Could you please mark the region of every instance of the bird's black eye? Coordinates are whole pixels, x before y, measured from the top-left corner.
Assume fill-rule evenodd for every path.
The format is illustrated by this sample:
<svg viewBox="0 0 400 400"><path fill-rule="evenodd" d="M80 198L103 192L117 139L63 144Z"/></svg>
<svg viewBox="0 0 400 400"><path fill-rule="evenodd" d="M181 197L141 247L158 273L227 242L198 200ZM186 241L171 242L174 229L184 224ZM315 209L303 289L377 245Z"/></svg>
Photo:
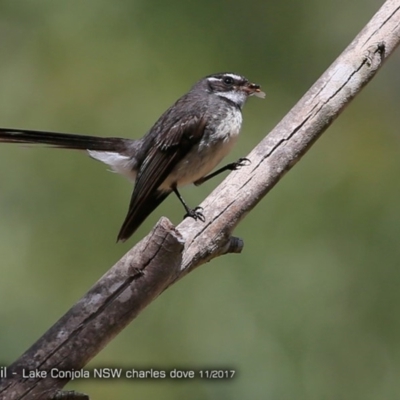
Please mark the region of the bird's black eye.
<svg viewBox="0 0 400 400"><path fill-rule="evenodd" d="M223 78L223 82L227 85L232 85L234 83L234 79L232 77L228 76L227 76Z"/></svg>

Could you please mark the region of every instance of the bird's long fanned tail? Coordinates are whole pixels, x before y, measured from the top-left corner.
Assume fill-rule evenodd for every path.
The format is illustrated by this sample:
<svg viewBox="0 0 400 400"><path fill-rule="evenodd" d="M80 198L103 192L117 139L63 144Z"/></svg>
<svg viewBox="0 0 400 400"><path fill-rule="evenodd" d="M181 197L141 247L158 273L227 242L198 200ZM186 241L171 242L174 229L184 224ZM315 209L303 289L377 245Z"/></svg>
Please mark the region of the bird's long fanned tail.
<svg viewBox="0 0 400 400"><path fill-rule="evenodd" d="M7 143L34 144L43 144L58 148L74 149L79 150L112 151L117 152L125 150L127 140L120 138L107 138L91 136L53 132L30 130L24 130L8 128L0 128L0 142Z"/></svg>

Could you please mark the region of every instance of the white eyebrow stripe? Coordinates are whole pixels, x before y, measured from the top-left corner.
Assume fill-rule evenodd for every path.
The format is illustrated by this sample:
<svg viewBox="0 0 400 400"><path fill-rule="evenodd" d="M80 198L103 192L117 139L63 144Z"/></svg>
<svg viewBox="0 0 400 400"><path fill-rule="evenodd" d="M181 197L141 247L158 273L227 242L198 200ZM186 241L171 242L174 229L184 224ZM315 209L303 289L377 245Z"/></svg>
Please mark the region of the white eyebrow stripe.
<svg viewBox="0 0 400 400"><path fill-rule="evenodd" d="M234 79L235 80L239 80L240 82L243 78L240 76L232 73L228 73L223 76L228 76Z"/></svg>
<svg viewBox="0 0 400 400"><path fill-rule="evenodd" d="M238 81L242 81L243 79L243 77L242 76L231 73L227 73L222 75L218 78L214 77L208 77L207 80L210 81L222 81L220 80L224 77L231 77L233 80Z"/></svg>

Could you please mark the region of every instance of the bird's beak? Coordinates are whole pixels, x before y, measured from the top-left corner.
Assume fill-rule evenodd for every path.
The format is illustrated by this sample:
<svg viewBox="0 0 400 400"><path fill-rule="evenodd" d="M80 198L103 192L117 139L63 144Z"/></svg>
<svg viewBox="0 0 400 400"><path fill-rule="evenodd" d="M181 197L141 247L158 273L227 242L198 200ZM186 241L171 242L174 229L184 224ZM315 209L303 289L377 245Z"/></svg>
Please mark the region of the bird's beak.
<svg viewBox="0 0 400 400"><path fill-rule="evenodd" d="M265 98L266 94L260 89L260 85L252 83L249 83L245 90L248 94L249 96L253 96L253 95L260 98Z"/></svg>

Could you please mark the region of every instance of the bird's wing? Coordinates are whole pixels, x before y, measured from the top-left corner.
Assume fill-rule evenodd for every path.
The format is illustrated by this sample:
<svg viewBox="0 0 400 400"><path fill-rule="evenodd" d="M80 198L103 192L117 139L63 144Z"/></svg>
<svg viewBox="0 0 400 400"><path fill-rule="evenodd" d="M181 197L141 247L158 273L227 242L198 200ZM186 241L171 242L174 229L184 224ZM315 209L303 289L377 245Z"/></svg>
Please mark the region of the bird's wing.
<svg viewBox="0 0 400 400"><path fill-rule="evenodd" d="M126 218L122 226L118 236L118 241L124 241L129 238L144 220L169 194L173 190L167 191L157 190L179 162L202 137L206 124L204 115L190 115L181 118L173 124L170 129L166 129L161 137L156 137L145 158L140 167Z"/></svg>

